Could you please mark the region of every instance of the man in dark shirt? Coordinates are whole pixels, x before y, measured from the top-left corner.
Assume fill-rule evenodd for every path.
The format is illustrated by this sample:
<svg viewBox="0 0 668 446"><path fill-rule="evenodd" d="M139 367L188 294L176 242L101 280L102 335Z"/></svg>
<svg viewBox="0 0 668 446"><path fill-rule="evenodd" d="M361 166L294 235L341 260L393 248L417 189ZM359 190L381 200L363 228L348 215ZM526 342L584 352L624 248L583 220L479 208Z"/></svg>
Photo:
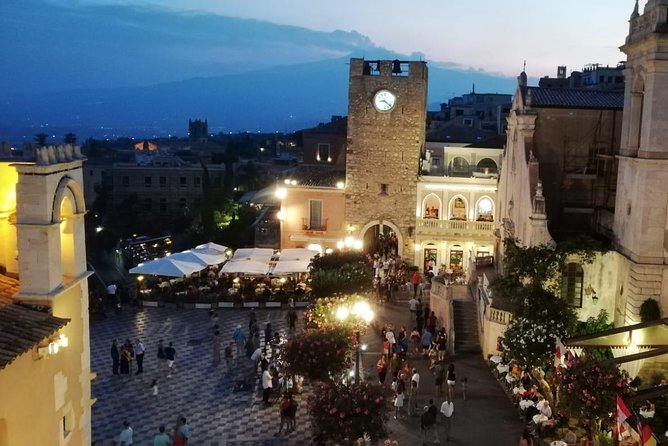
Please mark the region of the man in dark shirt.
<svg viewBox="0 0 668 446"><path fill-rule="evenodd" d="M172 342L170 342L168 346L168 347L165 348L165 356L167 361L168 369L168 373L167 377L171 379L172 371L173 373L176 352Z"/></svg>

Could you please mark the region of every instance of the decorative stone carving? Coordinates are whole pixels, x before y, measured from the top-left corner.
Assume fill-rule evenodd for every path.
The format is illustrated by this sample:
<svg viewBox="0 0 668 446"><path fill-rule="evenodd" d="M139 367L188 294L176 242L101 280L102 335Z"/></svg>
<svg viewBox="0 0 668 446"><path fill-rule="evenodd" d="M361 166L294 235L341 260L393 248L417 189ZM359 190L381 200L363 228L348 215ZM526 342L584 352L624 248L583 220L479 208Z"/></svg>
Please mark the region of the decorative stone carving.
<svg viewBox="0 0 668 446"><path fill-rule="evenodd" d="M56 153L57 161L60 162L65 162L66 160L64 147L61 145L60 145L56 147Z"/></svg>
<svg viewBox="0 0 668 446"><path fill-rule="evenodd" d="M48 149L49 164L53 164L57 163L57 160L54 147L52 146L48 146L47 151Z"/></svg>
<svg viewBox="0 0 668 446"><path fill-rule="evenodd" d="M71 144L66 144L64 147L65 157L66 161L72 161L73 159L73 148Z"/></svg>
<svg viewBox="0 0 668 446"><path fill-rule="evenodd" d="M36 161L38 165L48 165L50 164L49 159L49 155L48 150L45 146L41 148L37 148L36 151Z"/></svg>

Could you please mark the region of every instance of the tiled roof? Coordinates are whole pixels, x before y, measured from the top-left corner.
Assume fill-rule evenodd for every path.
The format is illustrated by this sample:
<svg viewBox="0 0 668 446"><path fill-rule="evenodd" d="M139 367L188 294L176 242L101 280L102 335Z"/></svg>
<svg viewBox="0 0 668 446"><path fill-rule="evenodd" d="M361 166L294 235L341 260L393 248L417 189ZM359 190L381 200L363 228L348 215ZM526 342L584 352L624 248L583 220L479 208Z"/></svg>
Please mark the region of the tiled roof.
<svg viewBox="0 0 668 446"><path fill-rule="evenodd" d="M593 90L577 89L549 88L533 87L522 87L522 97L525 104L527 100L528 92L531 92L531 107L575 108L600 109L622 109L624 104L624 91L618 91Z"/></svg>
<svg viewBox="0 0 668 446"><path fill-rule="evenodd" d="M324 187L335 188L337 183L340 182L345 181L345 170L335 169L331 167L311 167L301 166L294 169L286 178L297 180L298 186L305 187Z"/></svg>
<svg viewBox="0 0 668 446"><path fill-rule="evenodd" d="M55 317L50 314L28 308L16 303L13 297L18 291L19 281L0 274L0 370L7 366L17 357L31 349L66 325L70 320Z"/></svg>

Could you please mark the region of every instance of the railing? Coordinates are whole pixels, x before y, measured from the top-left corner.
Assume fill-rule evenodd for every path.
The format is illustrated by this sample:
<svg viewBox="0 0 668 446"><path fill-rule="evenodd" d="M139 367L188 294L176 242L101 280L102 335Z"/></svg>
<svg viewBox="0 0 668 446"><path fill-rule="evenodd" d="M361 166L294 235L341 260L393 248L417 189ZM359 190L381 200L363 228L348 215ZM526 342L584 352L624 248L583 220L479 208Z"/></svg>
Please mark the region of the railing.
<svg viewBox="0 0 668 446"><path fill-rule="evenodd" d="M472 221L450 220L428 219L417 219L417 230L423 232L444 231L453 230L473 232L493 232L495 223L493 222Z"/></svg>
<svg viewBox="0 0 668 446"><path fill-rule="evenodd" d="M488 313L487 320L498 323L504 325L508 325L512 318L512 313L502 310L489 307L488 306Z"/></svg>
<svg viewBox="0 0 668 446"><path fill-rule="evenodd" d="M455 177L468 178L472 177L479 178L498 178L498 169L489 168L467 167L469 168L456 169L452 167L444 166L432 166L428 171L423 169L422 175L427 176L438 176Z"/></svg>
<svg viewBox="0 0 668 446"><path fill-rule="evenodd" d="M313 224L318 222L313 222L309 219L307 218L302 218L302 230L309 231L326 231L327 229L327 219L325 219L319 222L319 224Z"/></svg>

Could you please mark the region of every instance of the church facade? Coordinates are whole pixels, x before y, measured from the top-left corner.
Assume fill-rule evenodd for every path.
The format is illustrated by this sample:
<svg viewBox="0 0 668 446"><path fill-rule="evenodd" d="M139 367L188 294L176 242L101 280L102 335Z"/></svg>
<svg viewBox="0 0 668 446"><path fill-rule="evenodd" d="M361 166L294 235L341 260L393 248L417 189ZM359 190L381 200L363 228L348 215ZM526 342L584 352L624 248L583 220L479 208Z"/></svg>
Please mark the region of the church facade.
<svg viewBox="0 0 668 446"><path fill-rule="evenodd" d="M77 147L67 146L37 148L36 162L0 161L0 387L2 394L0 401L0 445L91 445L91 380L95 377L90 368L87 272L85 249L83 178L82 169L83 158Z"/></svg>

